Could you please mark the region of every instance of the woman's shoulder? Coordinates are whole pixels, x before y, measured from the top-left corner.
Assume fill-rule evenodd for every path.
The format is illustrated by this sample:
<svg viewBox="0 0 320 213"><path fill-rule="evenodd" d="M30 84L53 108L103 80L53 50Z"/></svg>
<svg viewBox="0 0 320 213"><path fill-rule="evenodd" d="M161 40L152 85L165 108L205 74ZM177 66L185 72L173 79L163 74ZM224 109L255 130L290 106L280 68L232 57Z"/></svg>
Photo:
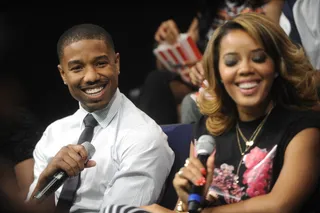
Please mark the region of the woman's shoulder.
<svg viewBox="0 0 320 213"><path fill-rule="evenodd" d="M272 126L271 128L279 134L282 135L280 144L279 145L283 146L283 150L285 150L287 146L296 135L302 131L309 128L320 128L320 112L312 110L301 110L285 108L279 107L275 112L273 119Z"/></svg>
<svg viewBox="0 0 320 213"><path fill-rule="evenodd" d="M291 126L293 125L297 126L306 127L320 127L320 111L310 110L302 110L279 107L279 110L275 113L278 118L278 120L286 123Z"/></svg>

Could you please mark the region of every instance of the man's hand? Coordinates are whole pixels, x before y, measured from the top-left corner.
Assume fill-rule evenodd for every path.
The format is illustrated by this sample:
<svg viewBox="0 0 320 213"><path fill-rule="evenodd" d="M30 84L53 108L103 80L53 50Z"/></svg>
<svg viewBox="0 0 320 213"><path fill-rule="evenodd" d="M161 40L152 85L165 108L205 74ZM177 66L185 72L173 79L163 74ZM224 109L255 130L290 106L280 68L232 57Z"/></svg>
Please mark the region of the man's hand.
<svg viewBox="0 0 320 213"><path fill-rule="evenodd" d="M96 161L89 160L87 163L88 154L84 146L80 145L68 145L60 149L60 150L51 161L45 169L41 174L36 188L34 191L35 192L42 186L46 183L48 179L54 175L57 171L62 170L66 172L68 176L75 176L79 174L84 168L87 168L92 167L96 165Z"/></svg>

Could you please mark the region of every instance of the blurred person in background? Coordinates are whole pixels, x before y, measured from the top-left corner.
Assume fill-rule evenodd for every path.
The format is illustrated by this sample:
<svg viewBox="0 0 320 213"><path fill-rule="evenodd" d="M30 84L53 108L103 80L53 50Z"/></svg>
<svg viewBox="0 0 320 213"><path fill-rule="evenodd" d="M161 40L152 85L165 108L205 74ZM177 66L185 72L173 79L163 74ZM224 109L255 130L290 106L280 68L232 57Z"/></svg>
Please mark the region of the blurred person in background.
<svg viewBox="0 0 320 213"><path fill-rule="evenodd" d="M281 26L290 37L301 44L305 50L313 66L319 71L320 69L320 1L316 0L286 0L285 2L283 15L281 16L280 23Z"/></svg>
<svg viewBox="0 0 320 213"><path fill-rule="evenodd" d="M157 61L155 70L149 73L142 87L140 96L138 102L138 106L159 124L163 124L176 123L181 121L184 123L188 123L188 117L180 115L180 105L185 96L198 90L202 82L198 83L184 81L180 75L167 70ZM200 51L203 52L209 39L216 28L226 21L238 14L252 11L265 14L272 19L275 23L279 23L283 1L281 0L220 0L218 1L200 1L198 13L192 21L187 32L196 43ZM155 41L158 45L164 42L171 44L176 42L180 32L179 28L174 20L170 19L161 23L155 34ZM181 73L188 75L190 69L188 68ZM196 64L196 60L189 63Z"/></svg>
<svg viewBox="0 0 320 213"><path fill-rule="evenodd" d="M0 97L1 101L0 110L0 153L1 157L7 159L10 164L15 176L13 177L17 183L20 192L18 195L26 199L26 197L29 187L33 180L33 168L34 162L32 154L36 143L40 139L42 130L39 122L34 114L27 108L26 104L27 98L19 79L14 73L8 73L2 72L0 80Z"/></svg>

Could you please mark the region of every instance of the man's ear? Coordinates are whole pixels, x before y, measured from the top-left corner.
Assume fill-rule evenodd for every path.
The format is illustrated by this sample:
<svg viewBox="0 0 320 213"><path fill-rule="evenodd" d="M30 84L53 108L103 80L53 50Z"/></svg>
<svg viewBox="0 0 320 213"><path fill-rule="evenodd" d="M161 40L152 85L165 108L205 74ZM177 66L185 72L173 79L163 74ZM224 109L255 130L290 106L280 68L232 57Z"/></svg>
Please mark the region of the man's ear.
<svg viewBox="0 0 320 213"><path fill-rule="evenodd" d="M67 85L66 76L65 78L65 73L60 64L57 66L61 77L65 85Z"/></svg>
<svg viewBox="0 0 320 213"><path fill-rule="evenodd" d="M116 67L118 74L120 74L120 54L118 53L116 53L115 61Z"/></svg>

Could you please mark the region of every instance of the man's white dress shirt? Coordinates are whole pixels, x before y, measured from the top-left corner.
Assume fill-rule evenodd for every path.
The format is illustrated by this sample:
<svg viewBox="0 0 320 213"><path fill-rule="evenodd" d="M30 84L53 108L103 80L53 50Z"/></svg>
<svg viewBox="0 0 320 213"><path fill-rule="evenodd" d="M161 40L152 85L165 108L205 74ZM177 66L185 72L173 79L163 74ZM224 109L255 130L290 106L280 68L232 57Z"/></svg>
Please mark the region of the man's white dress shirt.
<svg viewBox="0 0 320 213"><path fill-rule="evenodd" d="M81 185L77 192L75 203L71 208L70 212L98 212L102 209L111 204L126 204L138 206L151 204L157 202L160 196L166 179L170 172L174 159L174 154L167 142L167 137L163 132L160 126L156 124L153 120L140 110L124 95L117 89L116 93L106 108L92 113L99 124L94 130L94 135L91 143L96 148L96 152L91 159L96 161L96 166L91 168L84 169L81 173ZM78 139L84 127L83 120L87 113L81 106L74 114L56 121L48 126L39 142L38 142L34 151L34 157L35 161L34 172L35 179L30 188L27 199L29 199L35 187L41 173L56 154L62 147L71 144L77 144ZM62 187L62 186L55 192L55 202L57 203Z"/></svg>
<svg viewBox="0 0 320 213"><path fill-rule="evenodd" d="M294 21L301 39L301 42L310 61L316 70L320 70L320 0L295 0L292 10ZM283 12L280 18L280 25L289 36L291 32L291 24Z"/></svg>
<svg viewBox="0 0 320 213"><path fill-rule="evenodd" d="M311 62L315 69L320 70L320 0L297 0L293 8L293 12L295 20L295 22L301 38L302 44L306 51L307 56L308 55Z"/></svg>

